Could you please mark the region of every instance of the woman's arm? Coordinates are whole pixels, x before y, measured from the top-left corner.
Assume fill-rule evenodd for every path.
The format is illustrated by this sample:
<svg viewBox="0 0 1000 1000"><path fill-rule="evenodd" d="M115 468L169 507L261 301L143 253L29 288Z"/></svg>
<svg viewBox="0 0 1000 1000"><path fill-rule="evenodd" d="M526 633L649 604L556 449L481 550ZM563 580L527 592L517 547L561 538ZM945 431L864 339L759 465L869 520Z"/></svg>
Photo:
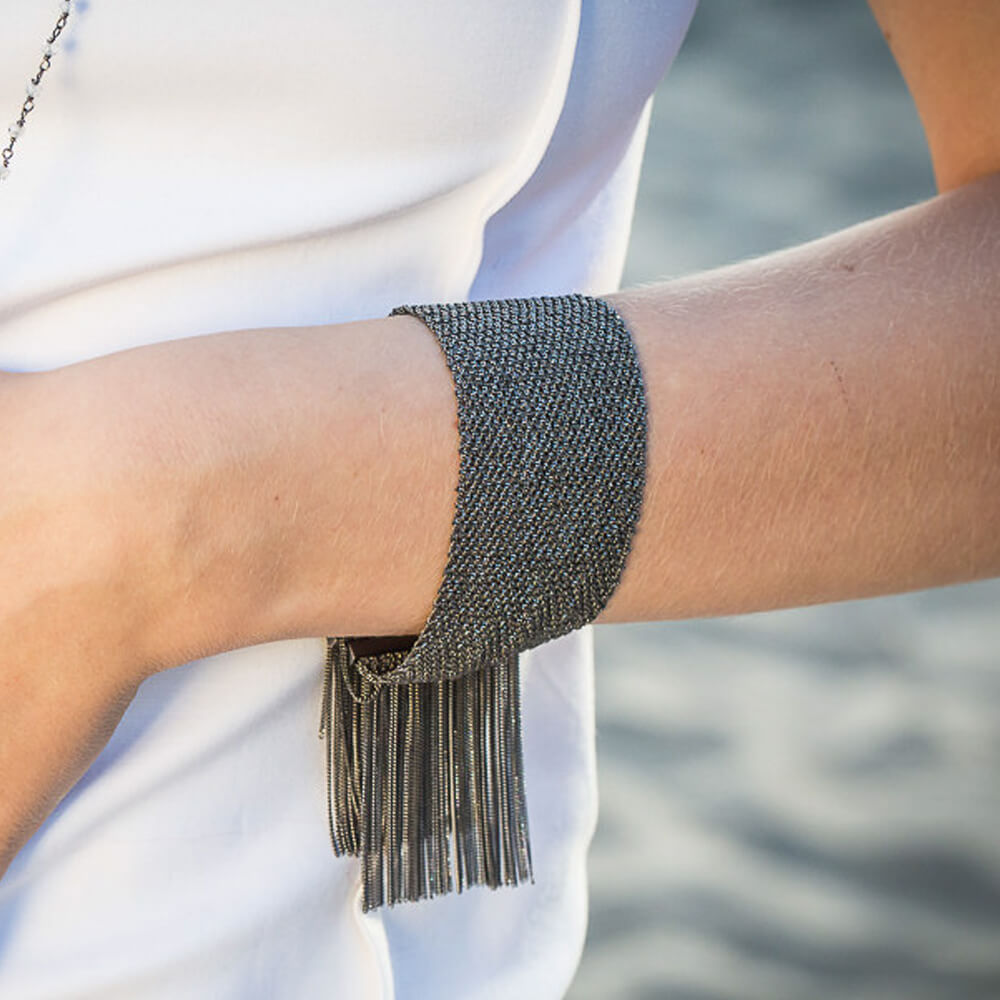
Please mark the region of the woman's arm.
<svg viewBox="0 0 1000 1000"><path fill-rule="evenodd" d="M632 560L601 622L724 614L874 595L1000 574L1000 192L1000 174L917 207L797 249L673 284L615 296L639 344L651 387L651 482Z"/></svg>
<svg viewBox="0 0 1000 1000"><path fill-rule="evenodd" d="M730 613L872 595L1000 574L1000 176L995 174L925 203L799 248L696 277L611 296L630 326L648 384L650 443L647 491L637 536L620 585L598 622L649 620ZM141 532L132 547L150 553L150 578L163 588L152 600L150 659L169 665L199 654L284 636L416 634L428 615L445 564L458 466L454 392L434 337L413 319L397 317L337 327L229 333L138 349L53 372L50 393L68 421L83 405L107 407L106 424L118 426L117 454L138 473L124 518Z"/></svg>

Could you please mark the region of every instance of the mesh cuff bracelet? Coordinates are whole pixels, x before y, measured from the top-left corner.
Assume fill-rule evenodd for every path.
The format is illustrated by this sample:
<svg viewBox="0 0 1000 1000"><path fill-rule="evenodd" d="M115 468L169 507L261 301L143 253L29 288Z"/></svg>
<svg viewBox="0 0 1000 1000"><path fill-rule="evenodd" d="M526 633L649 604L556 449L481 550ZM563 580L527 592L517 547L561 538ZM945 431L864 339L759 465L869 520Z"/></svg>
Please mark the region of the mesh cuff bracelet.
<svg viewBox="0 0 1000 1000"><path fill-rule="evenodd" d="M618 585L638 521L645 487L647 412L641 369L631 337L620 316L602 299L574 296L404 307L393 311L418 317L438 339L456 387L459 437L459 478L446 569L430 615L419 636L395 639L329 638L320 733L327 738L328 813L333 851L361 857L364 909L481 885L516 884L532 877L521 756L518 654L596 619Z"/></svg>

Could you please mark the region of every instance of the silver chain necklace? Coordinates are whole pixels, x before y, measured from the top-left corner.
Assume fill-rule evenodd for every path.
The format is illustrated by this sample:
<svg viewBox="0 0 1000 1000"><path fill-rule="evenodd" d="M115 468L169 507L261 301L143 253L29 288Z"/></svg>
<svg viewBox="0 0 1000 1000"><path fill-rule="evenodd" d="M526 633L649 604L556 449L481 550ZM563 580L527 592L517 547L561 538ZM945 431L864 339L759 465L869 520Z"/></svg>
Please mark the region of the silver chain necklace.
<svg viewBox="0 0 1000 1000"><path fill-rule="evenodd" d="M55 44L68 22L73 0L60 0L59 14L54 27L45 42L42 56L36 73L30 78L26 88L27 95L16 119L9 127L7 144L0 153L0 181L7 179L16 144L22 133L28 117L35 107L35 101L42 79L51 66L51 61L56 51Z"/></svg>

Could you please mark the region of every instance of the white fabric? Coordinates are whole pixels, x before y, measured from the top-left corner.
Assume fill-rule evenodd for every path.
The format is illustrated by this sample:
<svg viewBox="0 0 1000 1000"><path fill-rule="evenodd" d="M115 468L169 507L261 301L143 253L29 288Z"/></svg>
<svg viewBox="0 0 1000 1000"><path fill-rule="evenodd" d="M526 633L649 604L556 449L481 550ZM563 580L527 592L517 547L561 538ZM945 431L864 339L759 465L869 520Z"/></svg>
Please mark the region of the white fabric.
<svg viewBox="0 0 1000 1000"><path fill-rule="evenodd" d="M620 277L652 90L680 44L694 1L450 0L378 2L223 0L89 0L76 11L0 193L0 368L42 369L144 343L229 329L319 324L384 314L395 304L547 292L612 290ZM578 960L586 923L585 857L596 814L590 628L524 654L525 756L536 884L514 890L488 890L362 915L357 864L332 856L326 833L322 743L317 738L323 640L287 641L236 651L159 674L144 684L103 754L18 857L0 884L0 996L25 1000L131 1000L347 997L557 997L566 990ZM13 110L58 4L6 0L0 11L0 98Z"/></svg>

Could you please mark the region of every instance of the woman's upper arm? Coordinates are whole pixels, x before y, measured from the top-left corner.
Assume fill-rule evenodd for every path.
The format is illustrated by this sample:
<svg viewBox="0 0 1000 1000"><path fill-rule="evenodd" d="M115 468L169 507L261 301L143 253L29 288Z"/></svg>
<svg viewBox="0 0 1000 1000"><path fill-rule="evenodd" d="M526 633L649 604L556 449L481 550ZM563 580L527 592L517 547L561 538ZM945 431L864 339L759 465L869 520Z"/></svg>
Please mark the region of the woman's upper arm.
<svg viewBox="0 0 1000 1000"><path fill-rule="evenodd" d="M868 0L912 94L922 120L940 190L947 190L1000 170L1000 4L995 0L965 0L944 4L934 0Z"/></svg>

